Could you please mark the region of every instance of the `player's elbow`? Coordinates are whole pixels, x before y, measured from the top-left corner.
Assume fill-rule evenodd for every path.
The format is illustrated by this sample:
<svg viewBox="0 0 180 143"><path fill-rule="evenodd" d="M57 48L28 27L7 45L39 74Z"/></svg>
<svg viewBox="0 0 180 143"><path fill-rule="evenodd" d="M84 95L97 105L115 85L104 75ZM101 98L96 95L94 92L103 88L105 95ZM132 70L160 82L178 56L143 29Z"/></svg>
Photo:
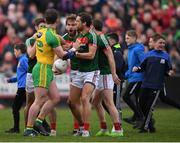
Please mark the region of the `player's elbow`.
<svg viewBox="0 0 180 143"><path fill-rule="evenodd" d="M60 58L62 59L66 54L64 51L56 50L55 49L55 54Z"/></svg>

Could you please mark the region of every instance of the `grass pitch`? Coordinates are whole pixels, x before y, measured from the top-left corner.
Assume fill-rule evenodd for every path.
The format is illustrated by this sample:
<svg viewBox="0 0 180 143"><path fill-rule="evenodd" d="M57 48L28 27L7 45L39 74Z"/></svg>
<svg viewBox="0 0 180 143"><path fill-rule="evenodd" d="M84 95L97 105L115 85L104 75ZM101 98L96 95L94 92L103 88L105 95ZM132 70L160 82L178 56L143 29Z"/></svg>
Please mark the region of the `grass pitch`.
<svg viewBox="0 0 180 143"><path fill-rule="evenodd" d="M12 113L11 109L6 109L0 110L0 142L20 142L18 141L25 142L127 142L131 141L136 142L145 142L145 141L149 142L154 141L152 142L157 142L161 141L166 142L171 142L180 141L180 111L172 108L159 109L161 108L156 109L154 113L154 117L156 121L156 124L157 132L152 134L139 134L137 129L133 129L131 125L124 122L123 121L124 136L122 137L96 137L95 135L96 133L99 129L99 124L97 116L94 110L92 113L91 120L91 137L86 138L78 137L73 137L71 133L72 133L72 117L70 112L68 108L58 108L57 111L58 120L57 123L57 136L55 137L46 137L42 136L34 137L24 137L22 136L24 128L23 111L21 111L21 133L19 134L7 134L3 132L11 127L12 127ZM123 117L127 117L131 115L132 114L129 109L123 109ZM109 117L107 117L109 130L110 128L111 130L112 125Z"/></svg>

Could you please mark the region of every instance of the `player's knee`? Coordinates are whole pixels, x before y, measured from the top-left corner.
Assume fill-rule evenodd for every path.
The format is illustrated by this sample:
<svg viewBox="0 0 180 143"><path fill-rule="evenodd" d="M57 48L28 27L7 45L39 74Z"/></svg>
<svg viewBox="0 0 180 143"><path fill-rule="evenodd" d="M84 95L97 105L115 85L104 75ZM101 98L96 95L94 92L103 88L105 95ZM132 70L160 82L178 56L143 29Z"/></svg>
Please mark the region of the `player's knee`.
<svg viewBox="0 0 180 143"><path fill-rule="evenodd" d="M84 105L88 103L90 103L90 99L84 96L81 98L82 105L83 103Z"/></svg>
<svg viewBox="0 0 180 143"><path fill-rule="evenodd" d="M107 102L106 100L105 105L108 109L112 106L110 102L108 100Z"/></svg>
<svg viewBox="0 0 180 143"><path fill-rule="evenodd" d="M40 99L42 100L39 100L40 104L44 104L47 100L48 101L49 98L47 96L43 98Z"/></svg>
<svg viewBox="0 0 180 143"><path fill-rule="evenodd" d="M48 99L48 97L44 96L43 97L36 99L35 100L32 105L42 107L42 106Z"/></svg>

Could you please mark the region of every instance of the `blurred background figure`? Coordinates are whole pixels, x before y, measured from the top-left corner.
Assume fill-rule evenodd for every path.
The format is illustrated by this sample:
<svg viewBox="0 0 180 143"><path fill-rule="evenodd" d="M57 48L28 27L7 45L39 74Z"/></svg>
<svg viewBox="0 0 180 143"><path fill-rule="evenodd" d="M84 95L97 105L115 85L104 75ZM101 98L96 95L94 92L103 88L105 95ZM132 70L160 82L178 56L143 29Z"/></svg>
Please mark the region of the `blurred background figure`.
<svg viewBox="0 0 180 143"><path fill-rule="evenodd" d="M173 53L180 54L180 17L180 6L177 0L166 0L162 1L158 0L131 0L133 1L125 0L120 1L112 0L80 0L76 1L70 0L53 1L47 0L40 4L40 1L30 1L26 0L16 1L5 0L0 2L0 55L8 50L4 51L5 47L11 43L12 43L11 37L17 37L12 39L20 39L24 41L34 33L33 22L32 22L34 18L42 16L44 12L47 8L55 8L59 10L60 16L59 23L57 27L57 33L61 34L61 35L65 34L65 17L70 13L76 13L80 12L85 11L89 13L95 18L103 21L105 25L103 29L104 32L113 32L117 33L120 37L124 37L126 31L130 29L135 29L138 35L137 41L145 44L145 48L147 48L147 44L150 37L156 32L166 35L167 39L168 51L170 54L172 49ZM180 74L180 70L176 70L174 74ZM14 31L14 34L8 34L8 31ZM0 56L2 62L4 56ZM175 62L174 64L178 66L178 62Z"/></svg>

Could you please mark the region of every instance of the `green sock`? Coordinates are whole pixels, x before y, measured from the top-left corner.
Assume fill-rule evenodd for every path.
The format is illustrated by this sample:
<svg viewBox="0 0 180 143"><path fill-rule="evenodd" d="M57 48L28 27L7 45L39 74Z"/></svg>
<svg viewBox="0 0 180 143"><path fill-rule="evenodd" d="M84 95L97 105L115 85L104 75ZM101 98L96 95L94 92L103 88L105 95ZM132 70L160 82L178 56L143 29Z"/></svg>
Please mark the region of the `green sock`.
<svg viewBox="0 0 180 143"><path fill-rule="evenodd" d="M38 118L36 120L37 123L42 124L43 122L44 121Z"/></svg>
<svg viewBox="0 0 180 143"><path fill-rule="evenodd" d="M26 127L27 130L33 130L33 127Z"/></svg>

